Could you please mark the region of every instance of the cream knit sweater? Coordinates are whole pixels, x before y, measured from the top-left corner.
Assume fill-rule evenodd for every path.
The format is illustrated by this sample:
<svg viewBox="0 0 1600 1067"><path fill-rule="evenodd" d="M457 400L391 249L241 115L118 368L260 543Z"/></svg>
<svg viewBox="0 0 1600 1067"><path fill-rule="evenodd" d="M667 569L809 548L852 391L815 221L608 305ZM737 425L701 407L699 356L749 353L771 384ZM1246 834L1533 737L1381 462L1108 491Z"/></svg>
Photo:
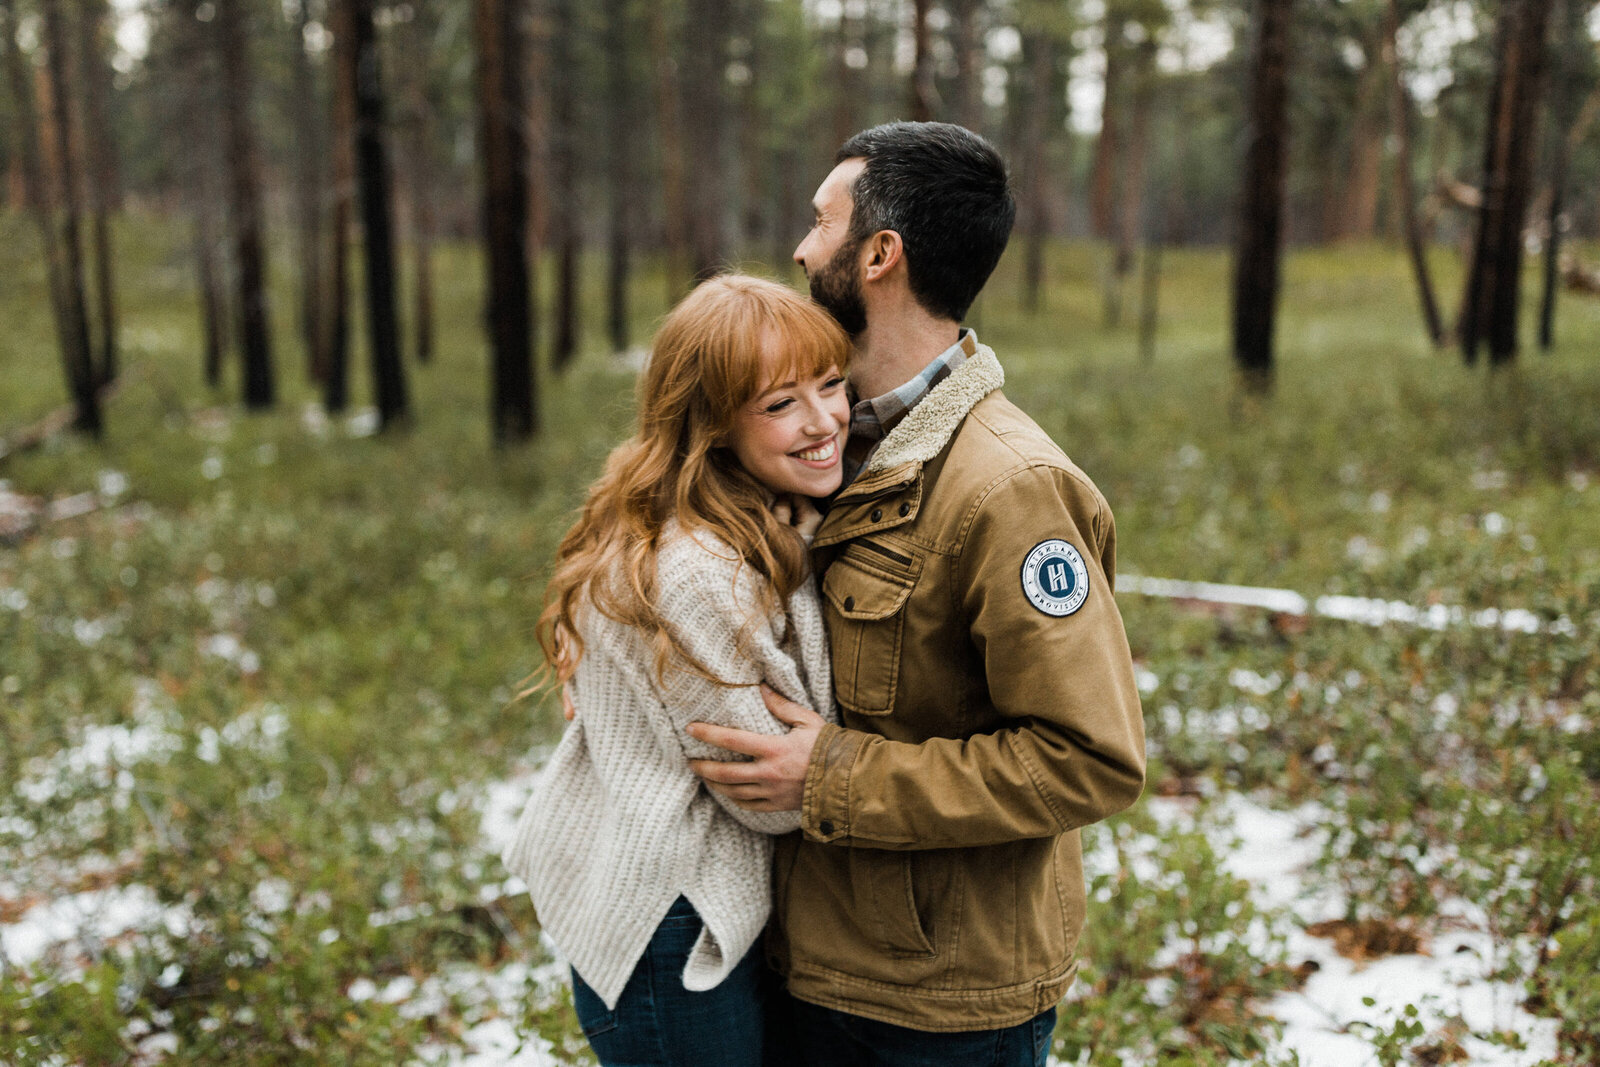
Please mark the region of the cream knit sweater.
<svg viewBox="0 0 1600 1067"><path fill-rule="evenodd" d="M665 679L656 679L654 650L641 632L588 610L580 621L585 648L571 685L577 712L536 786L502 859L528 886L544 932L611 1009L661 920L678 895L686 895L705 923L682 977L686 988L706 991L724 979L754 943L769 914L771 837L798 829L799 812L750 813L706 789L688 768L689 758L728 758L728 753L693 740L683 728L698 720L770 734L786 729L767 710L755 685L760 681L835 721L826 637L814 579L808 578L789 600L786 612L764 617L758 607L762 579L717 538L669 530L658 558L658 608L679 641L714 674L741 687L722 687L669 663Z"/></svg>

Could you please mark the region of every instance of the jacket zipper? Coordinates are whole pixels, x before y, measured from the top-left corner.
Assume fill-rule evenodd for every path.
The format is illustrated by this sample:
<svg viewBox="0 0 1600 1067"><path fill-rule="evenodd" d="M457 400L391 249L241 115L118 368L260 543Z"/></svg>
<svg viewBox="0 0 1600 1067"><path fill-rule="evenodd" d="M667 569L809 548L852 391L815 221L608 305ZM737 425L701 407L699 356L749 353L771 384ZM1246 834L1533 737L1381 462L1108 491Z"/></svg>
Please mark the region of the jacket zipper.
<svg viewBox="0 0 1600 1067"><path fill-rule="evenodd" d="M909 557L905 556L871 540L862 539L851 543L879 554L903 566L908 567L912 565L914 561Z"/></svg>

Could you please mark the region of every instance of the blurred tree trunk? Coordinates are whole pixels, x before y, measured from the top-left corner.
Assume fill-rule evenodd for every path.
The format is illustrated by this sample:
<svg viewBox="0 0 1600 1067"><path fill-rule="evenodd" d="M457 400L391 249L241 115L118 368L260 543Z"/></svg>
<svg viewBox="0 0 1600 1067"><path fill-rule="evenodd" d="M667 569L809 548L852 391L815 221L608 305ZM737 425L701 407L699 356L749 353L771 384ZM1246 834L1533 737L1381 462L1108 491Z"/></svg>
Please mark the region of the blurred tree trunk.
<svg viewBox="0 0 1600 1067"><path fill-rule="evenodd" d="M98 348L94 377L100 385L110 384L117 377L119 358L113 242L109 214L118 202L114 138L108 115L111 68L107 53L106 28L106 0L84 0L78 15L80 80L83 90L83 135L85 172L94 266L98 344L91 343L91 352Z"/></svg>
<svg viewBox="0 0 1600 1067"><path fill-rule="evenodd" d="M483 228L488 268L487 318L492 352L492 375L490 417L492 439L498 448L531 438L538 428L532 341L534 320L528 250L528 182L529 151L526 115L526 74L522 20L526 15L523 0L473 0L477 88L483 174Z"/></svg>
<svg viewBox="0 0 1600 1067"><path fill-rule="evenodd" d="M183 190L192 212L196 292L201 321L202 366L205 383L214 391L223 387L223 363L229 347L229 321L227 267L227 228L223 210L228 196L223 176L226 169L221 135L222 119L215 88L218 79L217 52L206 24L199 20L199 11L206 0L185 0L174 10L179 26L175 72L179 91L170 121L185 150L178 153Z"/></svg>
<svg viewBox="0 0 1600 1067"><path fill-rule="evenodd" d="M837 148L862 128L860 117L864 100L864 79L853 64L856 54L864 55L862 17L852 12L852 5L844 4L837 24L832 56L834 69L833 100L833 147Z"/></svg>
<svg viewBox="0 0 1600 1067"><path fill-rule="evenodd" d="M1274 326L1280 284L1281 234L1289 136L1287 106L1292 0L1257 0L1247 118L1247 145L1244 159L1233 282L1233 353L1245 387L1251 392L1268 393L1272 387Z"/></svg>
<svg viewBox="0 0 1600 1067"><path fill-rule="evenodd" d="M262 235L261 174L251 110L251 74L245 14L237 3L215 4L213 23L222 71L221 92L229 172L229 213L237 283L238 334L243 360L243 393L246 407L256 411L272 407L275 399L266 286L266 255Z"/></svg>
<svg viewBox="0 0 1600 1067"><path fill-rule="evenodd" d="M1552 79L1548 144L1550 190L1546 223L1547 233L1544 251L1544 276L1539 322L1539 343L1541 350L1548 352L1553 347L1555 314L1559 282L1559 265L1570 158L1582 135L1578 125L1585 110L1580 101L1581 87L1577 75L1586 58L1592 63L1593 51L1584 31L1588 5L1568 0L1556 0L1555 64Z"/></svg>
<svg viewBox="0 0 1600 1067"><path fill-rule="evenodd" d="M324 349L326 361L323 383L324 409L333 416L343 412L349 406L350 296L350 237L356 192L355 130L357 125L355 91L358 76L358 52L349 8L345 0L330 0L328 11L333 39L333 65L330 130L332 186L327 238L328 246Z"/></svg>
<svg viewBox="0 0 1600 1067"><path fill-rule="evenodd" d="M574 0L551 0L552 27L550 65L555 74L550 83L551 121L552 237L556 252L555 319L551 350L551 367L560 372L570 364L576 352L578 340L578 297L579 245L582 216L577 181L579 136L577 129L577 78L573 75L576 50Z"/></svg>
<svg viewBox="0 0 1600 1067"><path fill-rule="evenodd" d="M1498 365L1516 358L1523 228L1532 182L1533 163L1536 152L1539 96L1544 76L1546 31L1551 0L1506 0L1497 31L1496 66L1485 138L1483 196L1460 331L1463 357L1468 364L1475 363L1481 342L1487 340L1491 362Z"/></svg>
<svg viewBox="0 0 1600 1067"><path fill-rule="evenodd" d="M728 0L687 0L684 51L687 142L695 166L695 179L690 190L689 237L694 278L696 284L727 266L730 254L725 212L729 200L731 163L728 150L725 80L731 12Z"/></svg>
<svg viewBox="0 0 1600 1067"><path fill-rule="evenodd" d="M404 184L408 197L413 260L413 349L419 364L432 362L435 335L434 314L433 251L437 228L433 151L437 106L431 80L431 59L437 27L437 13L433 0L412 0L413 16L401 35L406 144L403 160Z"/></svg>
<svg viewBox="0 0 1600 1067"><path fill-rule="evenodd" d="M3 23L6 71L12 94L12 113L14 117L13 161L21 171L23 197L39 230L46 261L47 285L67 389L78 408L76 421L92 425L98 417L97 398L91 388L88 394L89 411L84 410L83 380L88 377L82 364L83 347L73 341L73 329L66 291L67 270L41 163L40 135L29 78L29 64L18 42L14 0L0 0L0 19Z"/></svg>
<svg viewBox="0 0 1600 1067"><path fill-rule="evenodd" d="M306 35L311 23L310 0L297 0L290 45L294 121L295 175L294 192L300 277L299 326L306 355L308 380L319 383L325 381L327 362L322 298L324 290L324 258L323 193L326 177L323 169L324 149L314 72L306 47Z"/></svg>
<svg viewBox="0 0 1600 1067"><path fill-rule="evenodd" d="M627 0L606 0L605 14L608 162L608 207L607 325L612 352L623 353L630 346L629 299L628 293L631 264L631 204L635 184L630 139L637 121L629 42L635 37Z"/></svg>
<svg viewBox="0 0 1600 1067"><path fill-rule="evenodd" d="M685 172L685 160L677 67L673 57L674 41L666 4L654 3L647 6L648 31L661 159L661 184L666 250L666 297L669 308L687 287L689 268L688 209Z"/></svg>
<svg viewBox="0 0 1600 1067"><path fill-rule="evenodd" d="M982 133L984 116L983 87L985 52L981 21L984 8L984 0L950 0L951 42L957 65L953 122L972 131Z"/></svg>
<svg viewBox="0 0 1600 1067"><path fill-rule="evenodd" d="M1131 81L1126 143L1123 147L1115 212L1115 250L1106 291L1105 312L1106 325L1113 328L1119 326L1123 292L1127 278L1133 268L1136 247L1141 237L1145 197L1145 173L1149 142L1149 131L1156 86L1156 41L1147 35L1132 51L1132 64L1126 75Z"/></svg>
<svg viewBox="0 0 1600 1067"><path fill-rule="evenodd" d="M1096 140L1089 182L1090 229L1093 236L1102 240L1110 239L1114 232L1118 186L1117 175L1121 153L1120 118L1119 112L1122 83L1121 69L1124 52L1121 16L1113 13L1113 5L1108 4L1103 26L1103 49L1105 58L1100 130Z"/></svg>
<svg viewBox="0 0 1600 1067"><path fill-rule="evenodd" d="M1023 290L1023 307L1030 314L1037 314L1041 308L1044 277L1044 251L1050 229L1049 206L1049 177L1046 163L1055 91L1055 43L1050 33L1041 29L1035 29L1022 36L1022 56L1027 72L1025 113L1020 134L1022 211L1025 242Z"/></svg>
<svg viewBox="0 0 1600 1067"><path fill-rule="evenodd" d="M1370 239L1377 234L1378 205L1383 152L1383 126L1385 67L1380 43L1363 39L1361 48L1366 61L1358 80L1357 95L1351 131L1350 153L1339 202L1341 209L1335 233L1341 239Z"/></svg>
<svg viewBox="0 0 1600 1067"><path fill-rule="evenodd" d="M63 348L68 379L76 407L75 428L99 438L103 429L98 397L98 377L94 363L85 298L84 272L80 233L82 208L71 111L72 89L69 83L66 27L58 0L41 0L54 131L55 171L60 185L63 208L61 226L62 263L60 297L64 314Z"/></svg>
<svg viewBox="0 0 1600 1067"><path fill-rule="evenodd" d="M914 58L910 81L908 111L912 121L930 121L935 117L937 93L934 76L934 62L929 16L932 6L932 0L913 0L913 30Z"/></svg>
<svg viewBox="0 0 1600 1067"><path fill-rule="evenodd" d="M409 418L407 391L401 352L396 280L391 169L384 140L384 86L374 18L374 0L342 0L350 5L355 49L356 151L364 245L369 359L380 430L392 429Z"/></svg>
<svg viewBox="0 0 1600 1067"><path fill-rule="evenodd" d="M1391 122L1395 137L1395 188L1405 239L1429 338L1435 348L1443 347L1445 334L1426 257L1426 243L1417 208L1412 157L1411 101L1404 84L1396 41L1399 23L1398 0L1388 0L1386 7L1383 51L1389 74Z"/></svg>

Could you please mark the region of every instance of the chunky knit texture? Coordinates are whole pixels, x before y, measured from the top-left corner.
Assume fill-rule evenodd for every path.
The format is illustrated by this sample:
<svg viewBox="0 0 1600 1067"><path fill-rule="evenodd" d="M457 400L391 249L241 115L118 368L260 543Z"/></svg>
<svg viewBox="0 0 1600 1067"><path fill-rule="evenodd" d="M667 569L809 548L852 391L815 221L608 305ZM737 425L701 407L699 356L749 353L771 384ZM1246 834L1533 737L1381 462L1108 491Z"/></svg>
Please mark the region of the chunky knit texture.
<svg viewBox="0 0 1600 1067"><path fill-rule="evenodd" d="M767 617L759 609L763 579L721 541L701 531L689 534L671 530L658 556L658 608L676 637L712 673L738 687L719 686L681 665L668 664L664 678L656 678L654 649L641 631L587 610L580 621L585 648L571 685L578 714L551 757L502 859L527 884L543 928L587 983L613 1008L650 938L675 898L686 895L706 924L682 976L686 989L709 990L726 977L759 936L770 910L771 836L798 829L798 812L752 813L707 790L688 768L690 758L728 758L728 753L696 741L684 731L689 722L702 721L775 735L786 729L768 712L756 687L759 682L835 721L827 642L814 580L808 578L789 600L786 611Z"/></svg>

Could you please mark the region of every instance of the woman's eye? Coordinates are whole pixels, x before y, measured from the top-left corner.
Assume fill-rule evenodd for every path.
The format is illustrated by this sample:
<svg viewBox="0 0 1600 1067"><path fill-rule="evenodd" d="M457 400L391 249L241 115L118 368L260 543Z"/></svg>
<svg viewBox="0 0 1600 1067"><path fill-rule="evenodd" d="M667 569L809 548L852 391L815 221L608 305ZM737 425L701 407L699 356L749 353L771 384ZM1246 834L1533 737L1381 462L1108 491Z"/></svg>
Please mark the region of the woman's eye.
<svg viewBox="0 0 1600 1067"><path fill-rule="evenodd" d="M777 413L793 403L792 398L786 398L768 405L765 410L769 413Z"/></svg>
<svg viewBox="0 0 1600 1067"><path fill-rule="evenodd" d="M828 379L824 384L823 389L833 389L843 384L845 380L842 376L835 376Z"/></svg>

